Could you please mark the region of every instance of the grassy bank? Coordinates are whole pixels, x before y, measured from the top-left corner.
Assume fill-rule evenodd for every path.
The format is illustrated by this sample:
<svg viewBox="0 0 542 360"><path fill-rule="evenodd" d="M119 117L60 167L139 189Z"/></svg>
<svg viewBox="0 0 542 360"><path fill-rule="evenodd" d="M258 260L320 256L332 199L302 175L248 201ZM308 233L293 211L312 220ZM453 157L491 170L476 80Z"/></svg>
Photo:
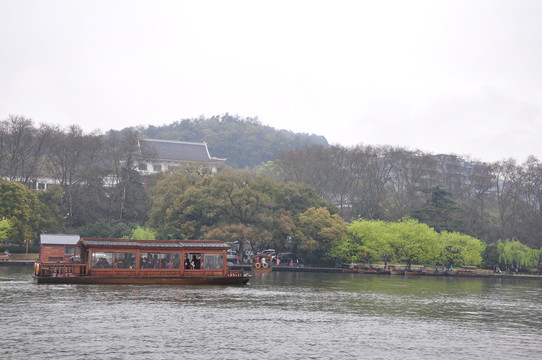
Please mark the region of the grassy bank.
<svg viewBox="0 0 542 360"><path fill-rule="evenodd" d="M29 253L28 255L24 253L12 253L10 256L10 260L14 260L12 261L19 260L38 260L39 256L39 254L37 253Z"/></svg>

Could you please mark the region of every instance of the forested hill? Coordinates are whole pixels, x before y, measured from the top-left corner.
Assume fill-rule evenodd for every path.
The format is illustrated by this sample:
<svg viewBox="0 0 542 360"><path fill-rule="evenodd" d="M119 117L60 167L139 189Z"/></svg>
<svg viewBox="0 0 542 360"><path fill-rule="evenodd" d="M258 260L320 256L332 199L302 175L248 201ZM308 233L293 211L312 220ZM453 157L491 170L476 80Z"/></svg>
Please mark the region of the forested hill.
<svg viewBox="0 0 542 360"><path fill-rule="evenodd" d="M272 127L261 124L257 119L234 116L226 114L221 116L214 116L209 118L185 119L173 123L169 125L151 126L139 130L143 136L156 139L183 141L206 142L212 157L227 158L226 163L236 169L253 168L261 163L275 159L279 152L302 148L312 145L318 145L329 146L325 136L312 135L301 133L295 133L285 130L278 130Z"/></svg>

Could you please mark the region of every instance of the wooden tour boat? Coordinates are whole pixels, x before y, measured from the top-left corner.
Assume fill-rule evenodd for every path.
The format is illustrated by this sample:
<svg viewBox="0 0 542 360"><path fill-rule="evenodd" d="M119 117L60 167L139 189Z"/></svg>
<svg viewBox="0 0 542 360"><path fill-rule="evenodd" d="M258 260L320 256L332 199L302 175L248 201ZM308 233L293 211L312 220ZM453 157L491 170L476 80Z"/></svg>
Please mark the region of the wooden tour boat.
<svg viewBox="0 0 542 360"><path fill-rule="evenodd" d="M249 280L249 275L245 275L242 270L230 270L227 265L226 252L231 246L222 241L179 240L169 241L113 239L95 239L83 238L77 242L75 256L69 261L46 262L40 261L35 263L33 278L39 284L161 284L172 285L195 284L246 284Z"/></svg>

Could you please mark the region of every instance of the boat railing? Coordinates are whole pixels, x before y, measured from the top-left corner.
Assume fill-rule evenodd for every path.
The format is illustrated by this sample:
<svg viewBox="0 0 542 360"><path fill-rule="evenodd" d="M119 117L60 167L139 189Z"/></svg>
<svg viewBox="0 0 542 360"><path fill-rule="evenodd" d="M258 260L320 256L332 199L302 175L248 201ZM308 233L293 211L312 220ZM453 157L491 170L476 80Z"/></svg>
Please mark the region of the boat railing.
<svg viewBox="0 0 542 360"><path fill-rule="evenodd" d="M244 275L243 270L228 270L228 276L233 277L243 277Z"/></svg>
<svg viewBox="0 0 542 360"><path fill-rule="evenodd" d="M35 272L37 276L50 276L54 277L69 276L78 276L87 275L87 264L55 262L55 263L37 262L35 266Z"/></svg>

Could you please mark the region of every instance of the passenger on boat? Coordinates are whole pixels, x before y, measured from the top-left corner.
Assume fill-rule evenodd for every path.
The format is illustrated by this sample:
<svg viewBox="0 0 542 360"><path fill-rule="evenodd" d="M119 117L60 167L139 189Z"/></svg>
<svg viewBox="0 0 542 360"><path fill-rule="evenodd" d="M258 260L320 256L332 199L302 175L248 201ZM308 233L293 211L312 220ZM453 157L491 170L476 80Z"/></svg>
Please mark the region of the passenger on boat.
<svg viewBox="0 0 542 360"><path fill-rule="evenodd" d="M110 268L111 266L107 260L106 258L100 258L96 264L98 268Z"/></svg>
<svg viewBox="0 0 542 360"><path fill-rule="evenodd" d="M175 255L174 260L173 258L172 264L173 268L178 269L180 266L180 262L179 255Z"/></svg>

